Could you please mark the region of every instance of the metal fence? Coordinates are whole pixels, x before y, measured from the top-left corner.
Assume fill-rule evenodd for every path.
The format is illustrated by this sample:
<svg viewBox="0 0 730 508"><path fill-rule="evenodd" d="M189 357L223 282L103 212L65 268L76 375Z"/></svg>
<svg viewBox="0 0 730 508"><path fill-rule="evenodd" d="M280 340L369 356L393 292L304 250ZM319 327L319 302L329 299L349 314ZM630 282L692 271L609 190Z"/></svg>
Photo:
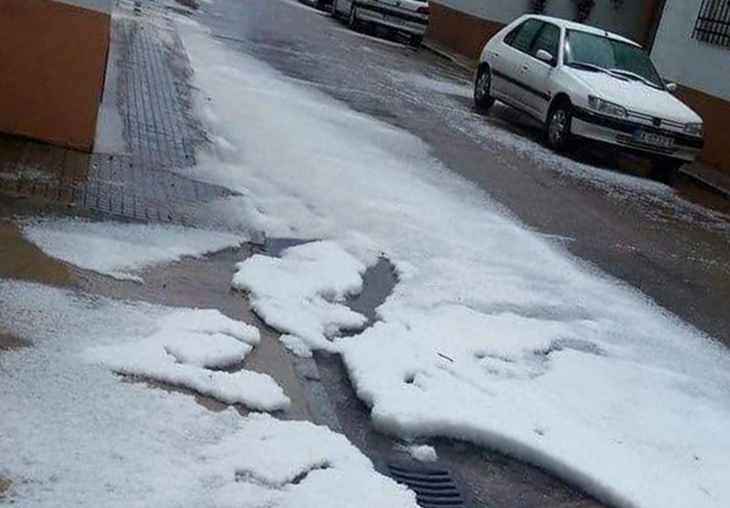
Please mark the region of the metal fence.
<svg viewBox="0 0 730 508"><path fill-rule="evenodd" d="M703 0L693 33L693 38L706 43L730 48L730 0Z"/></svg>

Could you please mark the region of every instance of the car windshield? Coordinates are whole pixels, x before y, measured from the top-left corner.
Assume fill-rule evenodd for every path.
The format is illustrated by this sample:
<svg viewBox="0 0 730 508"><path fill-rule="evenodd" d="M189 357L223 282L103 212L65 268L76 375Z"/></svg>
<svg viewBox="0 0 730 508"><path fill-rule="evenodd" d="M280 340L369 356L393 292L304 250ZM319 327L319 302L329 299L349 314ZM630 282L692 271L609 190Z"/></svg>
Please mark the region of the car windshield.
<svg viewBox="0 0 730 508"><path fill-rule="evenodd" d="M566 65L602 70L611 71L614 75L629 79L636 79L655 87L664 88L663 82L647 54L638 46L608 37L576 30L568 30L566 38Z"/></svg>

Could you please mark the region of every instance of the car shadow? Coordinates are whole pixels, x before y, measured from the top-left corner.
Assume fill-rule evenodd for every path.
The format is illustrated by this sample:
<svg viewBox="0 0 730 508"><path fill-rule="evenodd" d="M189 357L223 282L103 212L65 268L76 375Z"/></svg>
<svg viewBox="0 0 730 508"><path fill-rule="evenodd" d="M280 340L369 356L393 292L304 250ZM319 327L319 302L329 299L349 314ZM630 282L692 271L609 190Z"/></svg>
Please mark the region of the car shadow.
<svg viewBox="0 0 730 508"><path fill-rule="evenodd" d="M573 146L569 152L558 155L574 162L633 176L648 178L651 170L651 165L645 158L621 151L587 140L582 140ZM471 110L492 124L517 136L527 139L544 146L544 127L538 120L523 112L498 102L487 113L477 110L471 101L467 101Z"/></svg>

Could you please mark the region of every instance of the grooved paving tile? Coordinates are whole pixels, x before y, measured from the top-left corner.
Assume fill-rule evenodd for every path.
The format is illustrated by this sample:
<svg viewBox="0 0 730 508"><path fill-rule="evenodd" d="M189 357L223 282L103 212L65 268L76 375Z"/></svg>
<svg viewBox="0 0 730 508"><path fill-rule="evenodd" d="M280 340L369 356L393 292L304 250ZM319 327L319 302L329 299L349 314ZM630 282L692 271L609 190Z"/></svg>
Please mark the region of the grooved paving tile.
<svg viewBox="0 0 730 508"><path fill-rule="evenodd" d="M180 223L190 222L180 210L192 211L210 201L234 194L226 189L195 181L177 174L174 170L194 166L195 150L207 142L204 132L194 114L187 77L189 73L187 56L165 13L165 6L154 2L117 1L116 9L121 15L114 18L112 44L117 44L117 107L122 120L123 137L128 150L125 154L83 153L12 136L0 135L0 194L30 198L42 204L78 211L88 211L131 220Z"/></svg>

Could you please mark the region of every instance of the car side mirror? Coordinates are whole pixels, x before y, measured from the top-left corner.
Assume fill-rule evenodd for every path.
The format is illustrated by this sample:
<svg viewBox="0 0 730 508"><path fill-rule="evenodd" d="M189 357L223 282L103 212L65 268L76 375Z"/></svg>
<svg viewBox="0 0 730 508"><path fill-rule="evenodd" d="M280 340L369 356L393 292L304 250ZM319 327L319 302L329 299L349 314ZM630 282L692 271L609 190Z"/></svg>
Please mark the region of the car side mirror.
<svg viewBox="0 0 730 508"><path fill-rule="evenodd" d="M551 65L554 65L555 61L554 57L551 53L546 50L542 49L540 49L535 55L537 59Z"/></svg>
<svg viewBox="0 0 730 508"><path fill-rule="evenodd" d="M675 83L668 83L666 86L666 90L671 93L673 94L677 92L678 88L678 85Z"/></svg>

